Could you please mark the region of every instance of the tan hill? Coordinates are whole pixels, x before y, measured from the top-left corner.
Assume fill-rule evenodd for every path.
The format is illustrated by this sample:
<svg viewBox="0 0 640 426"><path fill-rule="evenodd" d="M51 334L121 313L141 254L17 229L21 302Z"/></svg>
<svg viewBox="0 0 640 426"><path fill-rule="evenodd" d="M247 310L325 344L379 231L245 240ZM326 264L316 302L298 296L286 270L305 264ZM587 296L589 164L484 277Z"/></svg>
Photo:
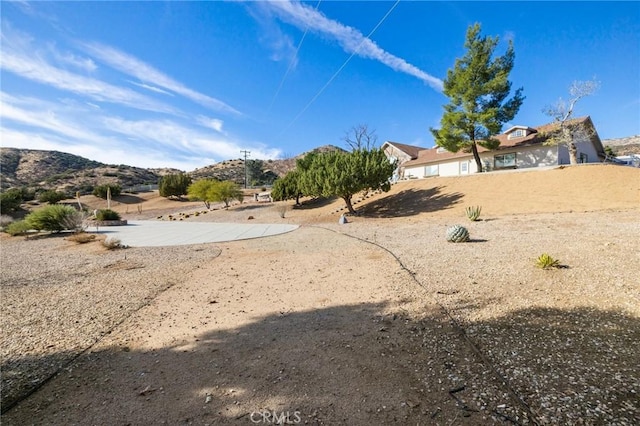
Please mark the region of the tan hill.
<svg viewBox="0 0 640 426"><path fill-rule="evenodd" d="M78 191L82 193L90 193L94 186L109 183L118 184L125 190L145 185L156 185L160 177L169 174L182 172L172 168L158 168L148 169L124 165L109 165L64 152L8 148L2 148L0 152L0 185L2 190L14 187L27 187L37 189L52 189L72 194ZM296 159L308 154L304 153L294 158L278 160L251 160L247 162L247 172L250 184L267 185L271 183L278 177L295 168ZM186 173L194 179L211 178L221 180L230 180L243 185L245 174L244 159L225 160L224 161ZM309 152L322 152L341 149L330 144L315 149Z"/></svg>
<svg viewBox="0 0 640 426"><path fill-rule="evenodd" d="M636 135L630 137L611 139L607 139L602 141L604 147L608 146L612 148L613 152L617 155L621 156L623 155L640 154L640 135Z"/></svg>
<svg viewBox="0 0 640 426"><path fill-rule="evenodd" d="M325 145L291 158L272 160L247 160L247 171L248 185L254 186L271 184L278 177L283 176L296 167L296 160L303 157L309 153L314 152L345 151L340 148L332 145ZM224 161L188 172L190 176L195 179L212 178L220 180L230 180L242 185L245 178L245 164L243 159L225 160Z"/></svg>
<svg viewBox="0 0 640 426"><path fill-rule="evenodd" d="M505 171L454 177L437 177L402 181L392 186L388 193L368 194L365 198L362 193L354 197L354 206L359 215L354 221L364 221L374 219L394 221L401 218L412 221L428 220L432 218L450 218L451 223L468 223L465 213L466 206L482 206L481 219L493 220L499 216L543 213L623 210L640 208L640 169L610 164L586 164L541 170ZM167 200L155 192L115 198L112 207L130 219L153 219L162 214L194 211L204 209L201 202ZM192 216L189 220L210 220L228 222L246 222L249 212L256 222L266 222L281 221L276 208L284 203L253 203L251 197L246 196L246 203L196 218ZM335 222L345 210L343 200L337 198L326 200L304 200L301 208L296 208L287 212L285 220L295 223ZM105 201L92 196L82 197L82 203L95 208L106 208ZM292 200L283 204L293 205Z"/></svg>
<svg viewBox="0 0 640 426"><path fill-rule="evenodd" d="M145 184L156 184L159 177L168 170L160 169L155 170L122 165L109 165L71 154L55 151L33 150L9 148L2 148L0 158L1 185L3 189L14 187L26 187L42 189L53 189L69 193L80 192L91 192L95 185L110 183L118 183L124 188L132 187Z"/></svg>

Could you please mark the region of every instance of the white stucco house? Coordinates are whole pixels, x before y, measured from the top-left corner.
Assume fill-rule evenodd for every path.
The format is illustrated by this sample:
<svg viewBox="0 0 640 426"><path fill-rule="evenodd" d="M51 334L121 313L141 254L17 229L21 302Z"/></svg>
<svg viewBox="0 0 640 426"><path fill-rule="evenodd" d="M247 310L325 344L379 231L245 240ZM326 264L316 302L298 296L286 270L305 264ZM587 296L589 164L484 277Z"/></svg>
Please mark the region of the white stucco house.
<svg viewBox="0 0 640 426"><path fill-rule="evenodd" d="M536 127L513 126L497 137L501 145L495 150L489 150L479 147L479 154L485 170L490 171L510 169L530 168L570 164L568 148L562 145L548 146L544 145L552 131L558 128L557 122ZM397 174L400 179L421 178L433 176L458 176L477 172L477 166L472 153L460 151L454 154L441 147L427 148L420 148L412 146L401 155L396 152L407 146L393 142L385 142L382 148L391 159L398 159L399 163ZM584 126L587 131L584 139L576 142L578 161L582 163L602 162L605 157L603 145L589 116L572 120L572 124Z"/></svg>

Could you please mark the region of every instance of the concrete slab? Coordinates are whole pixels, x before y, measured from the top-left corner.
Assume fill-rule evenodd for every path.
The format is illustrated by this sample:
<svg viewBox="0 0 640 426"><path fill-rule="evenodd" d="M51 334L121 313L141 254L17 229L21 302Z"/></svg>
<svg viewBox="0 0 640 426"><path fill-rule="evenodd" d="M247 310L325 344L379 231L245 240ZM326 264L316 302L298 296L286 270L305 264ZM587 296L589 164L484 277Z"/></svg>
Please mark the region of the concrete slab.
<svg viewBox="0 0 640 426"><path fill-rule="evenodd" d="M258 238L276 235L292 231L298 228L298 225L284 224L264 224L260 223L252 224L222 223L196 222L130 221L124 226L102 227L98 228L98 233L119 239L123 245L134 247L148 247L211 243ZM89 232L94 231L90 227Z"/></svg>

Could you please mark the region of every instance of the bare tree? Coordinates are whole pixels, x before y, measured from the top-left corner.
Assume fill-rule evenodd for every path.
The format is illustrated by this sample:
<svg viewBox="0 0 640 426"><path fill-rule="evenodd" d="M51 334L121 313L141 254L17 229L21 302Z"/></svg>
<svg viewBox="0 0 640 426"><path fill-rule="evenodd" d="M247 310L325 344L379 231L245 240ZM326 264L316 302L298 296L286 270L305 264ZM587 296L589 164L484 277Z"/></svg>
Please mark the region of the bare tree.
<svg viewBox="0 0 640 426"><path fill-rule="evenodd" d="M554 119L558 124L558 128L551 133L545 145L562 145L566 146L569 152L570 164L578 164L576 142L582 140L589 140L593 135L593 129L584 127L581 122L577 122L573 120L573 115L575 106L579 100L594 93L599 88L600 84L596 79L586 81L574 81L569 88L570 99L566 101L560 98L556 104L545 108L543 112Z"/></svg>
<svg viewBox="0 0 640 426"><path fill-rule="evenodd" d="M377 135L375 134L375 130L369 130L367 124L359 124L346 131L343 139L352 150L353 151L359 150L361 149L369 151L375 148L377 141Z"/></svg>

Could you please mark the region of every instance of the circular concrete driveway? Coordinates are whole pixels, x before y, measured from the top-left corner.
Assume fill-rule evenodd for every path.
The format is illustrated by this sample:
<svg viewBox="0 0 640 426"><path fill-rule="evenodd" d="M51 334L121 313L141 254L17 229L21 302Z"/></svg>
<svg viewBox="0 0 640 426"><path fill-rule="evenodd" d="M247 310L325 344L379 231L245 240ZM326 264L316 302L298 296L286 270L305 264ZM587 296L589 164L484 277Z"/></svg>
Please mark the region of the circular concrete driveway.
<svg viewBox="0 0 640 426"><path fill-rule="evenodd" d="M129 221L127 225L119 226L98 228L98 232L107 236L117 238L124 245L134 247L153 247L222 242L257 238L276 235L292 231L298 228L298 225L284 224L248 224L226 223L198 222L191 223L183 222L141 221Z"/></svg>

